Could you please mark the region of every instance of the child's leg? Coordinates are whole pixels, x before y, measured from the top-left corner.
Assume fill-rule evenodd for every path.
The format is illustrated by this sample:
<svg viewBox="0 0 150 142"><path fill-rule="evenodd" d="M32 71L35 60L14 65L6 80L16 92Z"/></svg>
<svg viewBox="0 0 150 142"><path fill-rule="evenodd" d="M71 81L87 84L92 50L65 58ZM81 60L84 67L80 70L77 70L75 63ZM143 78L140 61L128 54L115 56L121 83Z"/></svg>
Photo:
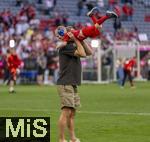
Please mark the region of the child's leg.
<svg viewBox="0 0 150 142"><path fill-rule="evenodd" d="M97 18L93 15L90 17L93 23L96 24L97 22Z"/></svg>
<svg viewBox="0 0 150 142"><path fill-rule="evenodd" d="M100 25L108 19L110 18L110 17L106 15L107 16L102 16L101 18L97 19L97 23Z"/></svg>
<svg viewBox="0 0 150 142"><path fill-rule="evenodd" d="M100 25L105 21L110 18L110 17L106 15L107 16L102 16L102 17L98 19L93 15L90 17L93 23L96 24L96 23Z"/></svg>

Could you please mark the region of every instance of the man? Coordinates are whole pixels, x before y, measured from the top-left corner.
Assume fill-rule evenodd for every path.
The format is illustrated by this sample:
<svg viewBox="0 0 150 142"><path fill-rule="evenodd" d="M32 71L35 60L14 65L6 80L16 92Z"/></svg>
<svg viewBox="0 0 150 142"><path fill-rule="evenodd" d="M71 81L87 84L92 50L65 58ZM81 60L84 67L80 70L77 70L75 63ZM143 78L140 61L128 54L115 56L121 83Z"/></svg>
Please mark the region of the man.
<svg viewBox="0 0 150 142"><path fill-rule="evenodd" d="M65 139L65 130L66 126L68 126L70 138L70 142L80 142L80 141L76 136L74 130L74 118L76 110L76 108L80 106L80 97L78 96L77 85L80 85L81 83L81 66L80 57L85 57L92 54L92 50L91 49L86 42L83 41L82 43L77 39L75 37L70 31L68 34L72 41L68 42L66 46L60 49L59 50L59 55L60 73L59 78L57 82L58 87L58 91L61 101L61 113L58 124L59 130L59 142L67 142Z"/></svg>
<svg viewBox="0 0 150 142"><path fill-rule="evenodd" d="M131 87L134 87L132 73L133 69L136 64L136 57L134 57L130 59L126 61L125 61L124 65L123 69L124 67L124 77L122 83L122 87L124 87L127 76L128 76Z"/></svg>

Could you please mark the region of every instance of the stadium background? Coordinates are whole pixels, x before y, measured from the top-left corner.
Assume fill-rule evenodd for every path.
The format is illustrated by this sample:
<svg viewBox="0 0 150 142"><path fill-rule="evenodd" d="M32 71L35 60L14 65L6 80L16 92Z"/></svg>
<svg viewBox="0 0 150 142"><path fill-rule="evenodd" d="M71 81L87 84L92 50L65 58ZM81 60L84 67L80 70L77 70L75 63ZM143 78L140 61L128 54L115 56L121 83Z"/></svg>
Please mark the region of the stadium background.
<svg viewBox="0 0 150 142"><path fill-rule="evenodd" d="M88 25L91 24L90 18L86 16L87 11L91 9L94 6L99 6L101 14L105 14L107 9L114 10L120 17L117 21L110 20L106 21L103 25L103 29L101 37L97 38L102 42L98 46L102 55L100 63L97 60L99 55L95 55L96 53L89 59L83 60L83 68L84 72L83 76L85 80L97 80L97 68L101 62L101 80L115 80L114 73L110 72L110 70L115 70L115 63L118 57L124 56L122 57L128 58L136 55L136 53L131 53L132 49L132 43L138 42L140 51L139 63L141 68L139 72L141 73L141 78L149 79L149 50L150 26L149 22L150 17L149 12L149 1L141 0L131 1L133 0L121 0L123 1L113 0L106 1L101 0L97 1L92 0L82 0L76 1L63 0L63 4L61 0L54 1L48 0L39 1L33 0L27 1L17 0L19 1L11 0L7 0L3 1L0 1L1 8L0 43L1 41L0 54L1 58L0 75L1 79L4 76L5 60L7 49L10 45L10 40L15 40L15 45L17 53L24 62L24 67L21 73L21 82L24 83L36 82L38 66L41 66L40 63L43 62L43 68L46 72L45 71L46 84L51 84L56 81L58 72L58 64L57 52L55 48L57 41L54 35L54 30L57 26L62 25L72 25L76 28L80 28L84 25ZM113 52L114 48L119 46L121 44L128 47L126 47L128 53L114 57ZM122 47L122 52L125 52L123 48ZM118 40L121 43L117 44ZM41 84L41 81L38 82ZM97 66L97 62L99 63Z"/></svg>
<svg viewBox="0 0 150 142"><path fill-rule="evenodd" d="M146 142L150 141L149 130L149 117L150 113L149 108L149 96L150 62L150 1L148 0L74 0L73 1L67 0L10 0L1 0L0 3L0 83L1 81L0 90L0 116L50 116L52 124L52 141L57 141L57 120L59 113L59 102L56 90L53 85L56 81L58 73L58 58L56 48L57 40L54 35L54 29L59 25L71 25L78 29L85 25L89 25L91 22L87 16L85 16L86 12L94 6L99 6L102 14L108 9L116 11L120 17L118 21L108 21L103 24L103 34L95 41L89 41L94 48L94 55L87 59L82 59L83 69L83 80L93 81L112 82L116 79L115 74L116 68L115 63L118 59L114 57L124 57L128 58L140 52L138 60L137 58L140 67L135 70L135 77L136 77L145 82L136 82L136 87L133 91L128 85L122 91L116 83L111 83L104 85L91 85L91 84L80 86L81 97L83 106L76 122L77 124L77 133L81 139L89 142L93 141L122 142L131 142L135 141L140 142ZM15 41L15 47L17 53L24 63L18 82L20 84L29 84L31 85L24 86L20 85L16 87L17 94L11 95L8 92L8 87L3 85L3 81L5 74L5 60L6 54L12 40ZM42 62L44 70L44 80L42 81L40 76L37 73L39 65L39 61ZM49 84L53 86L36 86L31 84ZM120 55L115 56L114 51L119 48ZM99 70L101 73L98 79ZM140 75L136 73L138 69Z"/></svg>

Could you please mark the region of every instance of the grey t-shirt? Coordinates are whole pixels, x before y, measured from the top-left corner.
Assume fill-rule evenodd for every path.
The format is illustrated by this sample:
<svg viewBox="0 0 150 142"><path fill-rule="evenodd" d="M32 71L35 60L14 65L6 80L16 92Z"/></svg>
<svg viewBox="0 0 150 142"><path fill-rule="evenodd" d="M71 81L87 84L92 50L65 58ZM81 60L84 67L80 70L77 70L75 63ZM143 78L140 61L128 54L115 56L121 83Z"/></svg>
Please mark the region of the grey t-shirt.
<svg viewBox="0 0 150 142"><path fill-rule="evenodd" d="M81 65L80 58L75 56L74 55L76 48L76 44L73 42L69 42L66 47L60 49L59 52L59 65L60 63L59 79L57 80L57 84L60 85L80 85L81 83Z"/></svg>

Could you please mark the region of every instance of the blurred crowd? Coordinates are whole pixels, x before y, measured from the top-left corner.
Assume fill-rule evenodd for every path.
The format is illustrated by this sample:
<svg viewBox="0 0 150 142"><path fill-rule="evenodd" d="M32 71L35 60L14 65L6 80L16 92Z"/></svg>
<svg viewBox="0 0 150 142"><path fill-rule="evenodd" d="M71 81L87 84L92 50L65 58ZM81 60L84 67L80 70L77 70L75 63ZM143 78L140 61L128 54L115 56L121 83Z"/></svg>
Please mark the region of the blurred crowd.
<svg viewBox="0 0 150 142"><path fill-rule="evenodd" d="M14 46L16 50L17 55L19 55L19 57L24 63L24 73L22 73L22 76L27 76L25 72L36 70L38 71L33 74L37 75L38 84L42 84L43 77L45 72L45 70L47 70L49 75L50 81L53 82L54 71L58 68L57 61L58 61L57 54L56 50L54 49L56 42L55 35L54 37L54 32L55 26L48 26L41 29L40 28L41 20L36 18L36 10L33 4L27 3L28 2L21 4L21 2L22 1L17 1L16 6L20 5L20 4L22 5L20 11L15 15L8 9L4 9L0 14L0 76L4 75L3 70L6 66L5 61L7 57L7 53L10 47ZM35 82L36 78L28 78L33 80Z"/></svg>

